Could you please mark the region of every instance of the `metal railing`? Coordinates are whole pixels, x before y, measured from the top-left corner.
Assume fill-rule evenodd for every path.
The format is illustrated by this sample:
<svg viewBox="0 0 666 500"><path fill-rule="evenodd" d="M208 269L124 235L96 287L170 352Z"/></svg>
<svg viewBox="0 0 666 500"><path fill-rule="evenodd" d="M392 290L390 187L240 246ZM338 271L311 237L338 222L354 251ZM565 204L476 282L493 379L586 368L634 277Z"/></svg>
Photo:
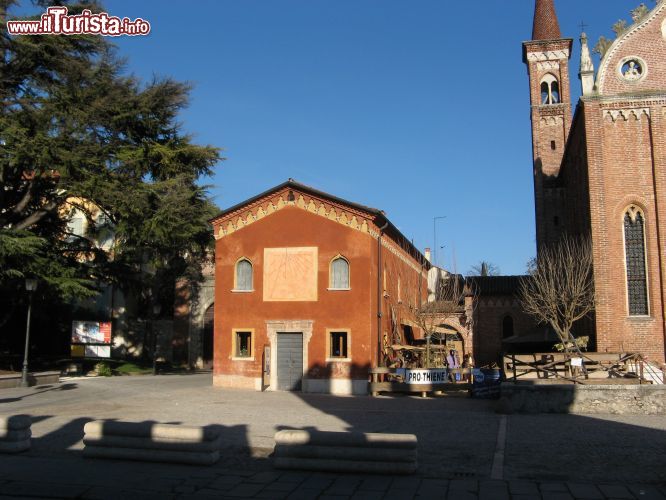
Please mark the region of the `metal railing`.
<svg viewBox="0 0 666 500"><path fill-rule="evenodd" d="M607 378L621 378L625 379L636 378L641 384L645 383L664 384L664 370L637 353L544 353L522 354L504 354L503 359L504 370L508 379L514 381L531 378L546 379L559 379L577 384L584 384L588 383L590 376L596 372L603 371L607 373Z"/></svg>

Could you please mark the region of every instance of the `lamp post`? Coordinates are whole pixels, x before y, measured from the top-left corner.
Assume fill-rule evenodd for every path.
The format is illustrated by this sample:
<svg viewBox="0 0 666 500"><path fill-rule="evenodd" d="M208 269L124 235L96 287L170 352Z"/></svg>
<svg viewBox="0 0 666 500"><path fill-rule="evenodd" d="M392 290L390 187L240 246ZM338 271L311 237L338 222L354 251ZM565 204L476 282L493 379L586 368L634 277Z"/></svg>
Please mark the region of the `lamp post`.
<svg viewBox="0 0 666 500"><path fill-rule="evenodd" d="M153 316L153 320L151 325L152 329L153 337L153 359L152 374L157 376L157 365L158 343L158 329L155 328L155 322L161 310L161 306L159 303L155 303L152 308Z"/></svg>
<svg viewBox="0 0 666 500"><path fill-rule="evenodd" d="M433 236L434 240L433 253L433 263L436 267L438 265L437 260L437 230L436 232L437 225L437 221L446 218L446 216L435 216L437 217L433 217Z"/></svg>
<svg viewBox="0 0 666 500"><path fill-rule="evenodd" d="M21 387L29 387L28 374L29 341L30 328L31 312L33 294L37 287L37 280L29 278L25 280L25 287L29 296L29 300L27 316L26 335L25 342L24 357L22 370Z"/></svg>

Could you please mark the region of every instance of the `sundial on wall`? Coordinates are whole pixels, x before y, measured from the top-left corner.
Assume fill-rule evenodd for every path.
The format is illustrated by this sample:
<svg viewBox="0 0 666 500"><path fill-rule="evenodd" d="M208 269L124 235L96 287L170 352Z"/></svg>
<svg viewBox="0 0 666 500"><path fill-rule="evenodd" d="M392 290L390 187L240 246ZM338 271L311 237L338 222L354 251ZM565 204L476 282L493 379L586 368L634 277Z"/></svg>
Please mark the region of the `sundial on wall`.
<svg viewBox="0 0 666 500"><path fill-rule="evenodd" d="M295 248L265 248L264 253L264 301L317 301L317 247L297 247Z"/></svg>

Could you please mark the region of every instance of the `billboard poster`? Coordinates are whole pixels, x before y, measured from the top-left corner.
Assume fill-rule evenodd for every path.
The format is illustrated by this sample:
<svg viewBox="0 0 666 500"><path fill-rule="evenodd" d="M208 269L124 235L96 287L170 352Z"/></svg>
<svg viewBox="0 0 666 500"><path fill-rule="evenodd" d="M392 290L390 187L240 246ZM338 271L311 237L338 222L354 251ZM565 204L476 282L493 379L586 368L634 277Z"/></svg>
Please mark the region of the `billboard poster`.
<svg viewBox="0 0 666 500"><path fill-rule="evenodd" d="M72 321L71 344L71 356L74 358L111 358L111 337L112 331L111 322L81 321Z"/></svg>
<svg viewBox="0 0 666 500"><path fill-rule="evenodd" d="M111 322L72 321L72 333L71 342L77 344L111 344Z"/></svg>

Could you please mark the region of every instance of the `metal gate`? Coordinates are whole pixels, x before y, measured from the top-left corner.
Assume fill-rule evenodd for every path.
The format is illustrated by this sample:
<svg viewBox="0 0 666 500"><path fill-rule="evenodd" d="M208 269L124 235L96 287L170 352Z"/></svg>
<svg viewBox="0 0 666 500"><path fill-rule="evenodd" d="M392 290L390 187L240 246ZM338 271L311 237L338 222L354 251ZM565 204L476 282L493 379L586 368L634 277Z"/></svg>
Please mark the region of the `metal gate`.
<svg viewBox="0 0 666 500"><path fill-rule="evenodd" d="M278 390L297 391L301 390L303 371L303 337L302 333L278 333L277 338L277 368Z"/></svg>

